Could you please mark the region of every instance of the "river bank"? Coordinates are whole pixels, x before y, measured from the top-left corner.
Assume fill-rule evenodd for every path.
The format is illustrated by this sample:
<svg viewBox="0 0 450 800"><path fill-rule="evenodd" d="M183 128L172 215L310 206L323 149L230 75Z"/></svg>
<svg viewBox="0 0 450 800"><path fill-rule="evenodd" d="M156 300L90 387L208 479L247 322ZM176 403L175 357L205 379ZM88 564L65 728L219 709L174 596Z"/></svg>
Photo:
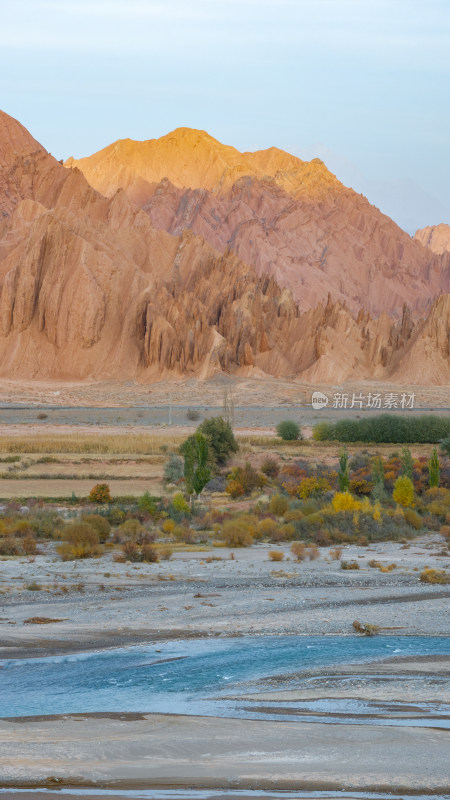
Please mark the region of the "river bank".
<svg viewBox="0 0 450 800"><path fill-rule="evenodd" d="M447 763L449 736L447 731L427 729L346 725L306 724L299 722L264 722L242 719L225 719L144 714L140 719L87 716L80 714L57 719L42 719L26 721L0 720L0 773L3 786L77 786L111 788L190 787L277 790L309 789L327 790L359 789L367 791L446 793L450 791Z"/></svg>
<svg viewBox="0 0 450 800"><path fill-rule="evenodd" d="M173 638L258 635L356 635L352 625L354 619L380 626L384 634L425 635L448 635L450 630L448 610L449 585L424 585L418 578L424 566L440 569L448 568L448 559L439 555L440 537L427 535L412 542L406 547L400 543L378 543L368 547L344 546L342 558L359 563L359 570L341 570L339 561L332 560L329 548L320 548L320 559L299 563L292 559L288 545L276 545L285 558L280 564L268 559L273 545L260 544L232 551L228 548L190 549L174 553L171 560L154 564L132 564L113 562L109 552L100 558L63 563L56 556L53 545L35 559L19 558L3 560L0 579L0 658L17 658L122 646ZM396 564L394 569L384 573L368 565L373 559L383 565Z"/></svg>

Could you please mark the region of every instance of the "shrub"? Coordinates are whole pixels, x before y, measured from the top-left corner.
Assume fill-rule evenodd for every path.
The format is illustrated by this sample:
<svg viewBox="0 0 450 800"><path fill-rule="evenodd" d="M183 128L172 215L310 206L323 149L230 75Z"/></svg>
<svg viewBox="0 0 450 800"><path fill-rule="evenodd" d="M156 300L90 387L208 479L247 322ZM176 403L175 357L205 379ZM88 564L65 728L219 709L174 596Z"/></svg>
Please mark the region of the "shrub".
<svg viewBox="0 0 450 800"><path fill-rule="evenodd" d="M37 550L37 543L35 538L31 535L27 535L23 540L22 545L23 551L25 555L35 555Z"/></svg>
<svg viewBox="0 0 450 800"><path fill-rule="evenodd" d="M185 522L184 524L179 524L175 525L173 532L173 538L178 541L189 545L195 543L197 536L196 532Z"/></svg>
<svg viewBox="0 0 450 800"><path fill-rule="evenodd" d="M272 550L268 552L268 556L271 561L281 562L284 558L284 552L280 550Z"/></svg>
<svg viewBox="0 0 450 800"><path fill-rule="evenodd" d="M144 540L148 530L136 519L129 519L116 528L113 537L114 542L120 543L127 541L134 541L136 542Z"/></svg>
<svg viewBox="0 0 450 800"><path fill-rule="evenodd" d="M233 484L239 484L243 489L245 495L249 494L256 488L262 488L266 482L266 478L260 473L247 461L244 466L245 467L239 466L232 470L229 477L233 489ZM229 492L227 487L227 492Z"/></svg>
<svg viewBox="0 0 450 800"><path fill-rule="evenodd" d="M333 439L333 426L331 422L322 421L313 426L313 432L312 436L315 441L328 441Z"/></svg>
<svg viewBox="0 0 450 800"><path fill-rule="evenodd" d="M91 491L89 497L90 502L94 502L99 504L112 502L109 485L105 483L101 483L95 485Z"/></svg>
<svg viewBox="0 0 450 800"><path fill-rule="evenodd" d="M440 533L446 540L450 542L450 525L442 525L440 528Z"/></svg>
<svg viewBox="0 0 450 800"><path fill-rule="evenodd" d="M352 479L349 484L349 488L351 492L357 495L362 496L367 496L371 494L373 490L375 484L365 479Z"/></svg>
<svg viewBox="0 0 450 800"><path fill-rule="evenodd" d="M447 516L450 512L450 490L435 487L427 490L424 495L423 499L429 512L437 516L443 520L446 520Z"/></svg>
<svg viewBox="0 0 450 800"><path fill-rule="evenodd" d="M403 516L407 523L413 527L414 529L418 530L423 526L423 521L421 517L417 512L410 508L405 508L403 512Z"/></svg>
<svg viewBox="0 0 450 800"><path fill-rule="evenodd" d="M314 543L320 547L327 547L331 544L331 540L328 530L319 530L314 537Z"/></svg>
<svg viewBox="0 0 450 800"><path fill-rule="evenodd" d="M231 479L233 480L229 480L226 486L226 492L234 499L245 495L245 491L242 484L239 480L235 480Z"/></svg>
<svg viewBox="0 0 450 800"><path fill-rule="evenodd" d="M395 483L393 493L393 498L395 502L404 507L409 507L414 505L414 486L410 478L406 476L399 476Z"/></svg>
<svg viewBox="0 0 450 800"><path fill-rule="evenodd" d="M261 467L261 472L265 475L270 478L276 478L279 473L279 465L275 458L267 457L264 461Z"/></svg>
<svg viewBox="0 0 450 800"><path fill-rule="evenodd" d="M152 544L144 543L140 548L137 543L133 541L127 541L121 547L125 561L136 562L142 562L153 563L159 561L159 550Z"/></svg>
<svg viewBox="0 0 450 800"><path fill-rule="evenodd" d="M129 540L124 542L121 547L125 560L132 562L140 562L140 550L138 546L134 541Z"/></svg>
<svg viewBox="0 0 450 800"><path fill-rule="evenodd" d="M108 508L107 513L107 518L111 525L116 526L121 524L125 519L125 512L121 509L115 506L113 506Z"/></svg>
<svg viewBox="0 0 450 800"><path fill-rule="evenodd" d="M192 408L188 408L186 415L187 419L191 421L196 421L200 419L200 413L198 409Z"/></svg>
<svg viewBox="0 0 450 800"><path fill-rule="evenodd" d="M240 517L228 520L224 523L221 534L221 537L227 546L232 547L246 547L251 545L253 541L253 530L251 524L250 525L244 517Z"/></svg>
<svg viewBox="0 0 450 800"><path fill-rule="evenodd" d="M286 420L282 421L277 425L276 430L278 436L285 441L292 441L297 440L302 438L302 437L299 425L293 420Z"/></svg>
<svg viewBox="0 0 450 800"><path fill-rule="evenodd" d="M450 456L450 436L445 437L447 438L442 439L440 443L441 451L445 454L449 456Z"/></svg>
<svg viewBox="0 0 450 800"><path fill-rule="evenodd" d="M157 498L151 496L148 490L138 499L138 506L139 510L145 512L145 514L153 515L157 513L157 508L156 504Z"/></svg>
<svg viewBox="0 0 450 800"><path fill-rule="evenodd" d="M302 510L297 508L292 508L294 509L290 509L284 514L284 518L286 522L291 522L303 519L304 515L303 511Z"/></svg>
<svg viewBox="0 0 450 800"><path fill-rule="evenodd" d="M168 459L164 466L163 473L164 479L167 483L176 484L182 479L184 474L183 461L179 456L175 454L171 454Z"/></svg>
<svg viewBox="0 0 450 800"><path fill-rule="evenodd" d="M98 514L87 514L82 516L82 520L88 524L92 527L97 531L100 543L104 543L108 539L111 529L110 524L106 518Z"/></svg>
<svg viewBox="0 0 450 800"><path fill-rule="evenodd" d="M290 549L295 558L299 561L303 561L306 555L305 551L306 547L304 542L293 542Z"/></svg>
<svg viewBox="0 0 450 800"><path fill-rule="evenodd" d="M420 573L420 581L425 583L436 584L446 584L450 582L450 575L445 570L441 570L426 568Z"/></svg>
<svg viewBox="0 0 450 800"><path fill-rule="evenodd" d="M50 511L38 511L29 517L29 523L36 537L44 539L48 538L52 538L56 531L64 524L63 521L56 512Z"/></svg>
<svg viewBox="0 0 450 800"><path fill-rule="evenodd" d="M23 550L22 543L17 539L11 536L10 536L0 538L0 555L5 556L15 556L23 554Z"/></svg>
<svg viewBox="0 0 450 800"><path fill-rule="evenodd" d="M336 492L332 499L332 506L335 512L346 511L358 511L361 507L360 501L356 500L349 492Z"/></svg>
<svg viewBox="0 0 450 800"><path fill-rule="evenodd" d="M187 515L191 513L191 510L189 505L186 501L182 492L177 492L172 499L172 503L174 510L182 514Z"/></svg>
<svg viewBox="0 0 450 800"><path fill-rule="evenodd" d="M271 538L275 532L279 524L271 517L263 518L258 524L257 533L257 538Z"/></svg>
<svg viewBox="0 0 450 800"><path fill-rule="evenodd" d="M160 560L170 560L171 557L173 553L173 549L170 545L166 544L159 544L158 547L158 551Z"/></svg>
<svg viewBox="0 0 450 800"><path fill-rule="evenodd" d="M102 551L98 533L93 527L85 522L73 522L66 526L62 535L63 542L56 548L63 561L77 559L96 557L100 555Z"/></svg>
<svg viewBox="0 0 450 800"><path fill-rule="evenodd" d="M331 491L331 486L325 478L311 476L303 479L299 485L297 492L298 496L302 499L307 499L310 497L319 497L329 491Z"/></svg>
<svg viewBox="0 0 450 800"><path fill-rule="evenodd" d="M159 554L158 550L154 545L150 544L144 544L141 549L141 561L149 563L154 563L159 561Z"/></svg>
<svg viewBox="0 0 450 800"><path fill-rule="evenodd" d="M379 571L382 573L389 573L398 566L397 565L396 563L392 563L388 565L385 565L379 564Z"/></svg>
<svg viewBox="0 0 450 800"><path fill-rule="evenodd" d="M12 522L12 532L18 537L23 537L32 534L33 530L31 526L30 521L26 519L21 519Z"/></svg>
<svg viewBox="0 0 450 800"><path fill-rule="evenodd" d="M330 549L329 554L331 559L334 560L340 560L342 555L342 551L343 551L341 547L335 547L337 548Z"/></svg>
<svg viewBox="0 0 450 800"><path fill-rule="evenodd" d="M279 517L283 516L287 512L289 508L289 502L287 498L279 494L276 494L271 497L268 507L269 512Z"/></svg>
<svg viewBox="0 0 450 800"><path fill-rule="evenodd" d="M272 542L283 542L292 540L295 536L296 533L295 528L292 524L282 524L276 526L272 533L270 537Z"/></svg>
<svg viewBox="0 0 450 800"><path fill-rule="evenodd" d="M173 534L175 527L175 522L171 519L165 519L162 525L162 528L163 532L170 535Z"/></svg>
<svg viewBox="0 0 450 800"><path fill-rule="evenodd" d="M356 561L348 561L342 560L340 566L342 570L359 570L360 566L358 562Z"/></svg>
<svg viewBox="0 0 450 800"><path fill-rule="evenodd" d="M316 560L320 558L320 555L318 547L314 544L312 544L306 549L306 553L310 561Z"/></svg>

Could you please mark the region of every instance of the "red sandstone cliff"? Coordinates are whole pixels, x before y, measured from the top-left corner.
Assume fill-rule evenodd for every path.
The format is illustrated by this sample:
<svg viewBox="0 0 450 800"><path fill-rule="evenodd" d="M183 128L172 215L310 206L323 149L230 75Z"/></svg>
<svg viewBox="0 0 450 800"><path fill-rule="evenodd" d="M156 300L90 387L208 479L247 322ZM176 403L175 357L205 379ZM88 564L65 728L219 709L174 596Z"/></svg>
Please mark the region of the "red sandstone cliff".
<svg viewBox="0 0 450 800"><path fill-rule="evenodd" d="M331 297L303 312L281 275L269 276L262 266L245 264L228 246L216 248L188 229L176 234L155 228L151 217L129 200L121 189L108 199L92 188L78 169L66 169L43 149L16 121L0 113L0 207L4 216L0 224L0 375L42 379L120 379L157 380L169 374L209 376L220 370L242 374L300 377L318 383L367 378L442 383L449 381L449 297L440 297L417 322L406 307L397 323L384 313L374 319L364 310L356 316L344 300ZM259 177L231 184L218 199L222 203L242 202L259 203L259 212L265 219L286 201L286 190ZM162 198L178 191L166 183L149 198L159 198L152 207L172 211L169 201L164 205ZM312 294L305 279L304 292L309 304ZM276 154L266 154L265 170ZM310 231L311 248L317 246Z"/></svg>

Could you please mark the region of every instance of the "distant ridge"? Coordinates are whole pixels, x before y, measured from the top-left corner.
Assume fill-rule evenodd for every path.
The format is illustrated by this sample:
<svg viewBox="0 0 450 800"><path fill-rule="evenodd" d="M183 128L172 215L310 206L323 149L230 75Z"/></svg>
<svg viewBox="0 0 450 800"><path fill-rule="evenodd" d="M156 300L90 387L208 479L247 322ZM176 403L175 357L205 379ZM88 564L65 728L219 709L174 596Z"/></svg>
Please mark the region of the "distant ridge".
<svg viewBox="0 0 450 800"><path fill-rule="evenodd" d="M436 253L441 254L446 252L450 252L450 225L442 223L434 226L429 226L417 231L416 232L414 238L432 250Z"/></svg>
<svg viewBox="0 0 450 800"><path fill-rule="evenodd" d="M362 196L343 186L318 158L307 163L275 147L253 153L244 153L222 144L203 131L180 128L160 138L141 142L121 140L87 158L66 161L66 166L79 168L92 186L109 197L122 188L130 200L144 209L156 227L177 234L190 230L206 239L213 247L223 253L230 249L243 261L255 267L259 274L270 274L282 285L290 288L301 309L306 310L326 300L329 293L356 313L362 305L375 315L384 311L399 318L405 301L415 315L422 313L439 293L450 291L450 256L446 253L436 254L403 231Z"/></svg>

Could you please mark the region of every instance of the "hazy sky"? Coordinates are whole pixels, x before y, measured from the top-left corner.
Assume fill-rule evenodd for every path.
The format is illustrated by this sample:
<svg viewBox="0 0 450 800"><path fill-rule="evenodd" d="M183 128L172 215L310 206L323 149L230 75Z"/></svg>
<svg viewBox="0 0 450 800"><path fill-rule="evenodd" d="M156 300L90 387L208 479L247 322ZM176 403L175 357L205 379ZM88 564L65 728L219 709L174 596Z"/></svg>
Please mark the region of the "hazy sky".
<svg viewBox="0 0 450 800"><path fill-rule="evenodd" d="M227 144L250 150L275 145L306 158L318 154L345 183L352 185L408 229L444 221L450 224L450 0L228 0L0 0L0 108L19 119L57 158L88 155L119 138L154 139L178 126L200 127Z"/></svg>

